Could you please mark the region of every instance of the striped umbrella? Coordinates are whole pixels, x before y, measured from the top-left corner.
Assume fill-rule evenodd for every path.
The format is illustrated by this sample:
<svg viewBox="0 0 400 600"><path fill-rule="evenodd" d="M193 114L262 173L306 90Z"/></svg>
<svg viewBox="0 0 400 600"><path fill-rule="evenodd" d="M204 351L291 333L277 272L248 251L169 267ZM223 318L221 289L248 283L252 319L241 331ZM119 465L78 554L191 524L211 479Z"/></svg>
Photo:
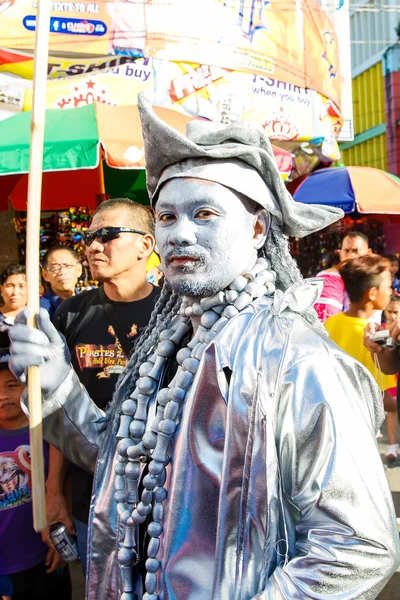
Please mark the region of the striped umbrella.
<svg viewBox="0 0 400 600"><path fill-rule="evenodd" d="M342 208L346 214L356 210L361 213L372 214L400 214L400 178L376 168L355 166L339 168L326 168L314 172L304 179L294 193L294 200L309 204L322 204Z"/></svg>

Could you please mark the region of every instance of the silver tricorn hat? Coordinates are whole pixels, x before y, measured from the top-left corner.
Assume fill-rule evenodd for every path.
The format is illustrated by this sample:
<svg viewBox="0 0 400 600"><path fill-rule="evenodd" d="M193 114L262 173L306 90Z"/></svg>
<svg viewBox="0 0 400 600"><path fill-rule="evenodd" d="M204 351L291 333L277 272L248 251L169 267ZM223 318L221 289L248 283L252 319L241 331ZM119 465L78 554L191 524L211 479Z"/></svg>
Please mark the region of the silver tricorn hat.
<svg viewBox="0 0 400 600"><path fill-rule="evenodd" d="M140 94L138 98L138 104L142 125L145 155L147 186L152 205L156 203L159 189L168 180L178 177L192 177L217 182L245 195L266 209L278 219L285 234L297 237L303 237L326 227L344 216L342 209L313 204L296 203L286 188L279 172L269 139L259 126L251 122L238 122L227 125L199 120L189 121L185 136L159 119L155 114L150 103L144 95Z"/></svg>

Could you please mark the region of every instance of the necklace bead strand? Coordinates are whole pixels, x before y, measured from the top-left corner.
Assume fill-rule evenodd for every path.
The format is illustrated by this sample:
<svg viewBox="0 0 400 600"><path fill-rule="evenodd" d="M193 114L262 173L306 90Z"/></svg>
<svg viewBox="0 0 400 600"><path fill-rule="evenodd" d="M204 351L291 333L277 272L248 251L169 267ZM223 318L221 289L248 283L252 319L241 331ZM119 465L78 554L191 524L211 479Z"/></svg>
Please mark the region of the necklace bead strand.
<svg viewBox="0 0 400 600"><path fill-rule="evenodd" d="M135 391L122 404L117 447L118 461L115 467L115 498L120 521L125 530L121 547L118 553L118 559L121 569L123 593L120 600L133 600L132 566L139 560L135 548L138 526L151 516L147 529L149 540L147 551L144 600L160 600L156 592L157 582L157 573L162 563L157 559L163 527L164 503L168 494L164 486L166 479L166 467L169 462L169 452L180 417L181 410L198 369L202 355L209 344L231 319L261 296L274 294L276 277L267 259L259 257L250 272L236 278L225 290L190 305L184 297L178 315L168 328L160 334L160 340L153 354L141 365ZM156 416L147 431L148 407L168 362L175 354L178 368L174 377L167 387L159 390L156 396ZM195 334L185 348L179 348L190 329L189 318L194 315L200 317L200 324ZM143 478L143 489L139 497L138 488L142 461L148 461L148 472Z"/></svg>

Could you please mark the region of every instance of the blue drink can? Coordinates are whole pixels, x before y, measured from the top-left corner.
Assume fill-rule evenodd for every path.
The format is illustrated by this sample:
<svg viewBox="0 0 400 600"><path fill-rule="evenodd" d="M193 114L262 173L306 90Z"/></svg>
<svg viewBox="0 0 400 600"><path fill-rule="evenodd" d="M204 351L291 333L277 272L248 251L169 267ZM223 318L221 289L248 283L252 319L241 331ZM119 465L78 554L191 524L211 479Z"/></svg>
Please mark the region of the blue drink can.
<svg viewBox="0 0 400 600"><path fill-rule="evenodd" d="M50 531L50 539L65 562L71 562L79 558L79 555L75 536L71 535L63 523L56 523L51 526Z"/></svg>

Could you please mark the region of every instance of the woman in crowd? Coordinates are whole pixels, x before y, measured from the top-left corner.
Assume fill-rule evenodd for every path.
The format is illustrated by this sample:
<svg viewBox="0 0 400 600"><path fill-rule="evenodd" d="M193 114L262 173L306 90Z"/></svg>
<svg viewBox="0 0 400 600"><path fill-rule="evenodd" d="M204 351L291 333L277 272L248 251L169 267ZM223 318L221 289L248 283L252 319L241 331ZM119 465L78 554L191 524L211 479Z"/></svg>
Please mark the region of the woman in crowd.
<svg viewBox="0 0 400 600"><path fill-rule="evenodd" d="M27 299L27 287L25 270L25 266L10 263L0 275L0 293L4 304L0 308L0 347L7 347L9 343L7 331L14 323L16 315L23 310L26 305Z"/></svg>

